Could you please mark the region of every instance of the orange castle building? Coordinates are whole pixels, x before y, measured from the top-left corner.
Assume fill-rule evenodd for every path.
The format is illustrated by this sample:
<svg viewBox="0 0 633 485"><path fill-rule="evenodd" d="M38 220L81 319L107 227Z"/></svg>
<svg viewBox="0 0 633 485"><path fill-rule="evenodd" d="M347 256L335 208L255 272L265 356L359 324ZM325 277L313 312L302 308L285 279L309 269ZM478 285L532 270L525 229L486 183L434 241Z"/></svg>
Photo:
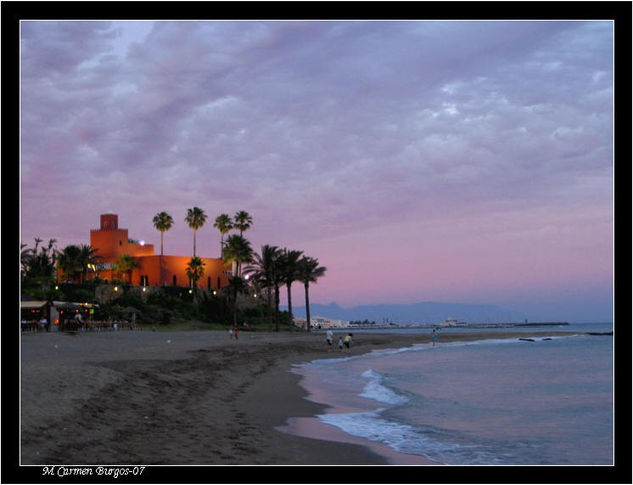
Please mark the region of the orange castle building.
<svg viewBox="0 0 633 485"><path fill-rule="evenodd" d="M104 269L98 273L99 277L110 280L123 276L113 271L113 263L122 255L128 254L136 260L138 267L132 270L129 282L134 285L147 286L190 286L191 282L186 272L191 256L182 256L154 255L154 244L147 244L129 239L127 229L118 229L118 214L101 214L100 219L100 228L90 230L90 246L96 250ZM204 275L197 283L198 288L212 290L222 288L228 284L228 278L232 275L230 265L225 265L220 258L200 258L204 264ZM93 272L87 276L93 278L98 274ZM123 279L128 279L126 274Z"/></svg>

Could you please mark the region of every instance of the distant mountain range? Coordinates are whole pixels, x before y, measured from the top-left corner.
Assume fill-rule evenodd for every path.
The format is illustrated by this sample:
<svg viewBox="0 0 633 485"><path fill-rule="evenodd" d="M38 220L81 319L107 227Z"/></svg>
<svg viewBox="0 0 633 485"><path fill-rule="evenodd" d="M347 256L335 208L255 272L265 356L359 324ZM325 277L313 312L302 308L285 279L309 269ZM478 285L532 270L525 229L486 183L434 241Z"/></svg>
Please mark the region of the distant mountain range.
<svg viewBox="0 0 633 485"><path fill-rule="evenodd" d="M373 321L379 324L390 322L405 325L416 323L438 323L450 318L471 323L479 323L522 322L527 318L523 313L506 309L490 304L470 304L431 302L421 302L409 304L385 304L357 306L352 308L344 308L335 303L327 305L317 304L310 304L311 318L316 316L349 321ZM294 317L305 318L305 306L293 306Z"/></svg>

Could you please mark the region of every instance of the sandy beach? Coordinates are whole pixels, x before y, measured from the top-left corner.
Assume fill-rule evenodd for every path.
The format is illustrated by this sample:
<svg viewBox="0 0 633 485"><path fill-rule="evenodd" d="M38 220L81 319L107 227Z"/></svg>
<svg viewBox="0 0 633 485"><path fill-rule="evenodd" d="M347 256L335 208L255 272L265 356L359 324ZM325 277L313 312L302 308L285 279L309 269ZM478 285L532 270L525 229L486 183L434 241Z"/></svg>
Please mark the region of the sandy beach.
<svg viewBox="0 0 633 485"><path fill-rule="evenodd" d="M236 342L220 331L151 332L145 331L81 332L77 337L59 332L21 335L21 465L385 465L394 463L371 448L352 442L330 441L343 438L334 429L329 433L320 432L311 438L295 436L281 431L291 417L295 425L324 411L324 407L306 399L306 393L298 383L300 377L290 371L293 364L329 357L323 334L242 332ZM430 342L431 336L354 333L353 354ZM491 332L483 334L445 334L442 341L526 336L525 332ZM530 335L553 335L544 331ZM421 464L425 461L416 459L413 463Z"/></svg>

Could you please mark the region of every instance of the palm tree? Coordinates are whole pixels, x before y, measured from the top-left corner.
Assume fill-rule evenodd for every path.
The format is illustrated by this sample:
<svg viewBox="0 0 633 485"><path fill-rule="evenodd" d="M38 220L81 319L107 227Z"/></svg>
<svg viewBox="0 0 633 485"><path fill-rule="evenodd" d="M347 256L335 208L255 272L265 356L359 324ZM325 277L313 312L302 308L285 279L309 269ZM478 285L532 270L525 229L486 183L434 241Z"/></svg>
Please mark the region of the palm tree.
<svg viewBox="0 0 633 485"><path fill-rule="evenodd" d="M251 279L255 281L260 287L266 290L267 296L267 304L269 320L269 328L272 328L272 292L275 286L275 282L278 278L278 260L281 254L281 250L275 246L263 245L260 254L254 253L252 264L244 268L244 273L251 276ZM275 319L278 323L278 318Z"/></svg>
<svg viewBox="0 0 633 485"><path fill-rule="evenodd" d="M62 277L64 280L73 279L74 274L78 266L77 261L80 250L77 245L67 245L61 252L58 259L58 266L62 273Z"/></svg>
<svg viewBox="0 0 633 485"><path fill-rule="evenodd" d="M241 276L241 264L251 262L253 255L253 251L248 240L241 236L235 234L228 237L224 245L223 256L222 258L225 263L233 262L235 266L235 271L234 276Z"/></svg>
<svg viewBox="0 0 633 485"><path fill-rule="evenodd" d="M161 249L160 256L163 256L163 249L164 233L172 227L174 223L172 216L167 213L163 211L155 215L153 219L153 223L155 228L160 231L161 235Z"/></svg>
<svg viewBox="0 0 633 485"><path fill-rule="evenodd" d="M233 222L228 214L220 214L215 220L214 225L221 233L221 254L224 246L224 235L228 232L233 228Z"/></svg>
<svg viewBox="0 0 633 485"><path fill-rule="evenodd" d="M75 274L82 271L83 267L82 262L82 251L80 247L76 245L68 245L61 252L58 259L58 265L62 272L62 276L64 280L74 280Z"/></svg>
<svg viewBox="0 0 633 485"><path fill-rule="evenodd" d="M287 289L288 309L291 323L293 320L291 292L291 284L299 279L299 260L303 253L302 251L294 250L289 250L284 247L280 261L280 269L283 283L286 285Z"/></svg>
<svg viewBox="0 0 633 485"><path fill-rule="evenodd" d="M188 276L192 283L192 287L197 288L197 281L203 276L205 271L204 268L205 264L201 258L197 257L192 257L187 264L187 268L186 272Z"/></svg>
<svg viewBox="0 0 633 485"><path fill-rule="evenodd" d="M72 245L66 246L60 254L57 261L63 275L63 279L74 279L76 274L80 274L82 283L86 281L86 276L89 265L95 265L99 263L99 256L97 256L97 249L85 244L80 245ZM52 247L50 241L48 247Z"/></svg>
<svg viewBox="0 0 633 485"><path fill-rule="evenodd" d="M187 215L185 221L194 232L193 243L193 257L197 256L196 255L196 234L197 230L203 226L205 222L207 217L203 210L197 207L192 208L187 210Z"/></svg>
<svg viewBox="0 0 633 485"><path fill-rule="evenodd" d="M131 279L132 270L138 267L138 263L136 259L130 255L126 254L122 254L114 263L113 268L115 272L128 274L128 283L131 283Z"/></svg>
<svg viewBox="0 0 633 485"><path fill-rule="evenodd" d="M252 226L253 222L252 217L245 211L240 211L235 214L234 219L234 227L240 231L240 236L242 236L244 231L248 230Z"/></svg>
<svg viewBox="0 0 633 485"><path fill-rule="evenodd" d="M324 267L320 267L317 259L304 256L299 262L299 280L303 281L305 290L306 310L307 331L310 332L311 327L310 320L309 291L309 285L311 282L315 283L318 278L324 275L326 268Z"/></svg>
<svg viewBox="0 0 633 485"><path fill-rule="evenodd" d="M172 227L174 223L172 216L167 213L163 211L155 215L153 219L153 223L155 228L160 231L161 235L161 248L159 266L160 264L160 280L162 284L164 284L163 269L163 253L164 233Z"/></svg>
<svg viewBox="0 0 633 485"><path fill-rule="evenodd" d="M97 254L98 250L97 248L93 248L89 245L83 244L78 248L80 249L78 262L81 267L82 284L86 281L86 276L88 267L98 264L101 258Z"/></svg>

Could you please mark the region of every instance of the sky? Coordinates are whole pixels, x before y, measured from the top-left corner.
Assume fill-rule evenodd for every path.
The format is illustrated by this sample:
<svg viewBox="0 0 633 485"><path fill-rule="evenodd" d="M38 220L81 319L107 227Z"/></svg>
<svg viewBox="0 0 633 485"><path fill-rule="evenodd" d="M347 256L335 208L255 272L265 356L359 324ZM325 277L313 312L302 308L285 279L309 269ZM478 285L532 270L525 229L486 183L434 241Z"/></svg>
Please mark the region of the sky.
<svg viewBox="0 0 633 485"><path fill-rule="evenodd" d="M196 206L207 212L208 220L197 236L197 254L206 257L219 257L220 233L212 224L217 215L245 210L253 217L253 227L244 234L257 252L265 244L301 250L327 268L327 274L309 289L311 302L347 306L428 301L493 304L525 312L531 318L561 318L571 321L611 321L613 305L613 23L605 21L21 21L20 46L20 125L21 241L32 246L34 237L56 239L58 248L89 242L90 229L98 228L100 214L113 212L132 238L160 246L160 235L151 222L157 212L171 213L176 225L165 234L165 254L191 255L194 234L184 221L187 209ZM303 287L293 286L293 303L303 303Z"/></svg>

